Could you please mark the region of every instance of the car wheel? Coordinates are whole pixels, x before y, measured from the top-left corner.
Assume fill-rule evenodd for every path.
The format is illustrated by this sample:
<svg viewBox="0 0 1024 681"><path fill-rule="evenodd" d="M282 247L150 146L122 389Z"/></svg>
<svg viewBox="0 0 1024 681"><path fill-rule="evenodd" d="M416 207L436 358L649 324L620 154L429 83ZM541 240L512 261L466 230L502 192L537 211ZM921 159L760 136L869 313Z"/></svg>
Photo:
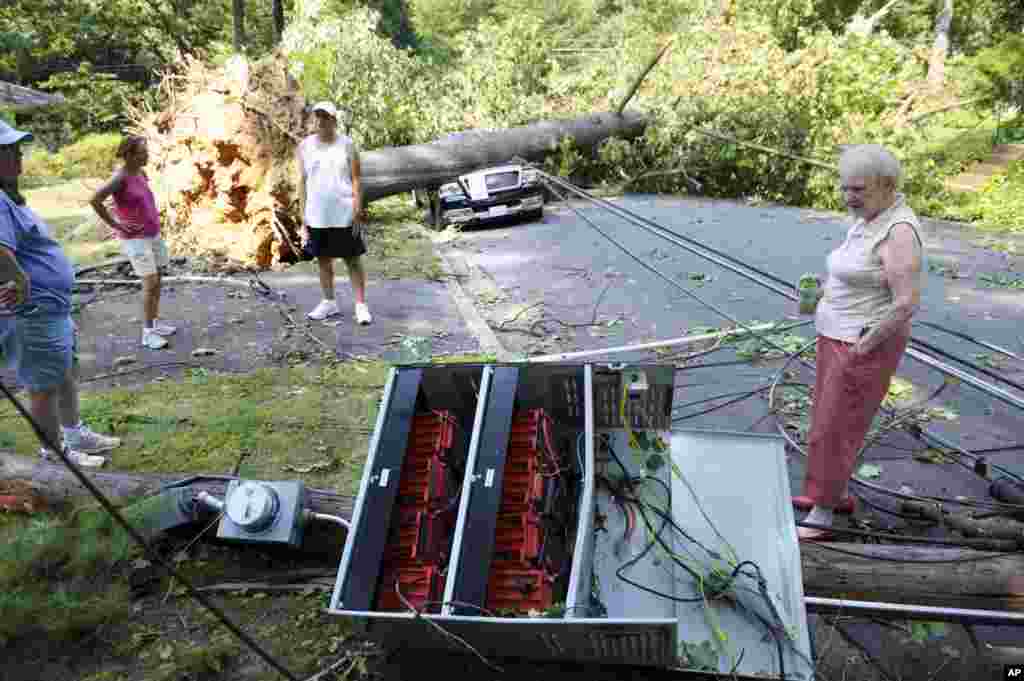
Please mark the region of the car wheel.
<svg viewBox="0 0 1024 681"><path fill-rule="evenodd" d="M526 213L528 220L538 222L543 220L544 211L543 207L532 211Z"/></svg>

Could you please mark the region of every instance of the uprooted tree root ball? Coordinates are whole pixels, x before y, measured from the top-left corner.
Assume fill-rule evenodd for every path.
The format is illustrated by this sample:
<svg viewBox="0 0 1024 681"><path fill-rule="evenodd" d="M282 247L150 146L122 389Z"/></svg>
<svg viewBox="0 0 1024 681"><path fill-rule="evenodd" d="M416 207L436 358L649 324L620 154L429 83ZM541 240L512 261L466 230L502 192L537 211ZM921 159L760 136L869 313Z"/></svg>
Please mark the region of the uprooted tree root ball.
<svg viewBox="0 0 1024 681"><path fill-rule="evenodd" d="M137 130L148 139L154 176L159 176L157 199L164 216L164 233L170 248L177 253L206 257L235 268L264 269L297 261L300 237L294 148L307 130L308 117L299 84L287 73L287 60L279 52L255 62L237 57L218 69L191 58L184 61L176 71L166 74L160 85L167 107L161 112L135 110L133 117Z"/></svg>

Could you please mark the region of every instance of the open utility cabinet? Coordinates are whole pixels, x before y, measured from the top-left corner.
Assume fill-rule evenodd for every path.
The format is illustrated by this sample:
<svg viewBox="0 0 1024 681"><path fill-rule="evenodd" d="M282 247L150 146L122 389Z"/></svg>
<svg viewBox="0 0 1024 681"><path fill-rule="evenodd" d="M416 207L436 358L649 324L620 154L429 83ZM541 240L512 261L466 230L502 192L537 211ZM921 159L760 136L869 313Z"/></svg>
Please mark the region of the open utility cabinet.
<svg viewBox="0 0 1024 681"><path fill-rule="evenodd" d="M487 657L689 668L779 678L781 662L787 679L811 679L810 654L798 549L782 439L768 436L672 429L674 370L670 365L521 364L517 365L412 365L393 368L385 389L329 610L385 644L448 650L459 648L451 637L417 619L429 619ZM737 567L731 601L713 596ZM748 574L757 569L764 578L764 592ZM773 638L764 623L781 621Z"/></svg>

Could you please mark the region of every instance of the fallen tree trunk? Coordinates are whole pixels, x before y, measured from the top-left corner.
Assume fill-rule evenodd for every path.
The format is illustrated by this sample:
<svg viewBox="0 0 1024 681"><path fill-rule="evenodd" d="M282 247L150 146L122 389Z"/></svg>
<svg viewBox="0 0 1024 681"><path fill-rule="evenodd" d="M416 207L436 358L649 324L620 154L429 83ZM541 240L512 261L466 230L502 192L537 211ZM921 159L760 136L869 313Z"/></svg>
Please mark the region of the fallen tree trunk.
<svg viewBox="0 0 1024 681"><path fill-rule="evenodd" d="M545 121L515 128L487 131L469 131L454 134L431 143L366 151L360 153L363 197L367 203L391 195L421 188L434 188L456 179L459 175L491 165L506 163L516 156L531 161L541 161L558 147L565 138L571 137L578 148L591 148L611 137L630 139L642 136L647 119L638 113L627 111L620 115L610 112L587 115L573 119Z"/></svg>
<svg viewBox="0 0 1024 681"><path fill-rule="evenodd" d="M984 558L993 554L973 550L902 545L877 545L834 543L818 545L801 544L802 568L805 595L825 598L898 603L957 608L1024 611L1024 554L1016 553ZM15 480L25 480L50 506L61 506L71 499L86 497L88 493L64 466L8 455L0 455L0 487ZM158 492L163 485L189 478L189 474L153 475L109 471L87 473L95 485L112 499L123 502ZM352 518L353 498L327 490L309 489L309 506L312 511ZM334 526L318 524L307 535L303 549L335 559L339 554L342 536ZM228 479L208 479L195 482L193 488L222 498Z"/></svg>
<svg viewBox="0 0 1024 681"><path fill-rule="evenodd" d="M25 481L30 485L34 493L51 507L62 507L72 500L92 497L66 467L59 463L53 463L0 453L0 486L11 481ZM88 471L87 474L96 487L113 501L123 503L158 493L162 486L190 478L192 474L144 474L110 471ZM307 489L311 506L314 511L350 518L353 508L353 498L337 494L329 490ZM223 497L230 476L210 476L206 479L196 481L190 486L197 491L205 491L217 497Z"/></svg>
<svg viewBox="0 0 1024 681"><path fill-rule="evenodd" d="M1024 610L1024 553L1005 554L985 559L994 554L964 549L892 545L831 543L822 545L801 544L802 568L805 596L910 604L954 608L1017 611Z"/></svg>

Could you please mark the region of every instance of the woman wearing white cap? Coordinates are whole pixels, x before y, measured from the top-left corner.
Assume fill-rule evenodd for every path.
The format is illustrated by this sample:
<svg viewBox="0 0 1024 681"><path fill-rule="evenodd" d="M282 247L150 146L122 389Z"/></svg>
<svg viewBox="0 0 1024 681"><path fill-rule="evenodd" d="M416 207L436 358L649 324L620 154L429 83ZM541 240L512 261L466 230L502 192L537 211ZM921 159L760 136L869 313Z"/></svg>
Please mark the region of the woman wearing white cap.
<svg viewBox="0 0 1024 681"><path fill-rule="evenodd" d="M366 276L360 258L367 251L361 234L360 215L362 210L359 153L352 139L337 132L337 109L329 102L318 102L312 109L317 121L317 132L302 141L296 151L300 177L299 195L304 225L303 235L307 252L317 258L323 299L307 316L314 320L323 320L340 314L335 298L334 281L334 258L343 258L347 267L355 298L355 320L362 325L370 324L372 319L365 301Z"/></svg>

